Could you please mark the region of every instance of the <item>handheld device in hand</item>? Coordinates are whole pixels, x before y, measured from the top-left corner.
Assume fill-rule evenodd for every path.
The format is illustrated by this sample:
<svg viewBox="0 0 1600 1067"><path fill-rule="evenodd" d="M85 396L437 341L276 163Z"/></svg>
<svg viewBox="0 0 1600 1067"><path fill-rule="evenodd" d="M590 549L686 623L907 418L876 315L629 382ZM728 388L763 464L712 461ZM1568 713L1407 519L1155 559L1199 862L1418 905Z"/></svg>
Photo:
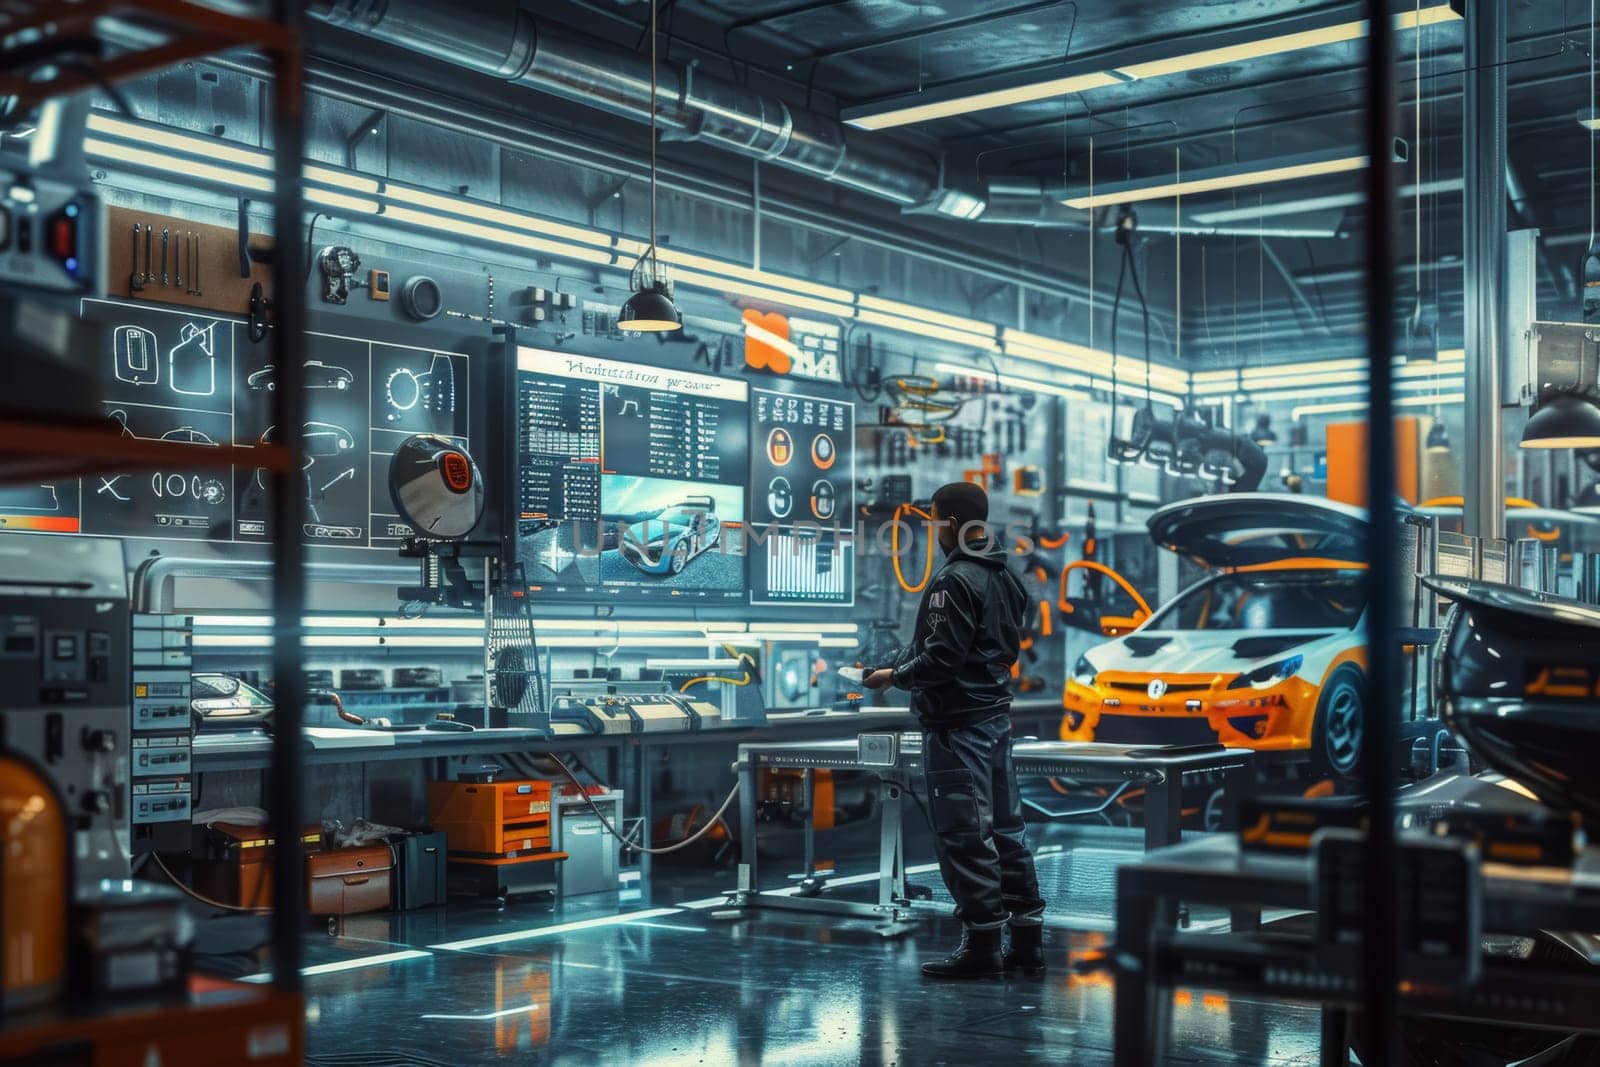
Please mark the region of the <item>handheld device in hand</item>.
<svg viewBox="0 0 1600 1067"><path fill-rule="evenodd" d="M853 684L859 685L863 683L866 673L865 669L857 667L843 667L838 670L838 675Z"/></svg>

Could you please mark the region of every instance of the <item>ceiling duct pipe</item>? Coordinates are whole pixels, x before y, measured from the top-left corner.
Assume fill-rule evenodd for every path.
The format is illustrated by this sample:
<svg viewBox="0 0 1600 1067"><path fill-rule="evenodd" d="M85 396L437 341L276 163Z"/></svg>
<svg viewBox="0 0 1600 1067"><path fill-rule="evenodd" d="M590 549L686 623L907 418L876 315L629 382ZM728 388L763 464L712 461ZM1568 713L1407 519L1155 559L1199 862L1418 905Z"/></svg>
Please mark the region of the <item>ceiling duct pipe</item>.
<svg viewBox="0 0 1600 1067"><path fill-rule="evenodd" d="M309 13L330 24L484 74L643 123L649 121L651 77L648 60L626 49L569 34L535 19L511 0L313 0ZM657 121L666 140L690 140L712 145L877 197L910 209L938 205L947 199L936 161L885 140L847 130L840 122L701 72L696 66L665 62L658 67Z"/></svg>

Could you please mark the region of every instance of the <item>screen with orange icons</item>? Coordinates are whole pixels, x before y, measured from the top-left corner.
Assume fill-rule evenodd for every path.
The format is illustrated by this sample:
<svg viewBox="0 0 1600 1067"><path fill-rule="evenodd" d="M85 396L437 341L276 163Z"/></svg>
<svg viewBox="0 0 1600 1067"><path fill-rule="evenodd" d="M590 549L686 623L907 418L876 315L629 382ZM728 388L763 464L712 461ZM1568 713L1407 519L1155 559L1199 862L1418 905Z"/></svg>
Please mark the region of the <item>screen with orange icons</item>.
<svg viewBox="0 0 1600 1067"><path fill-rule="evenodd" d="M854 563L852 537L854 521L854 405L849 402L796 393L753 389L751 396L752 429L750 503L751 521L759 537L748 538L751 600L752 605L849 605L854 601Z"/></svg>

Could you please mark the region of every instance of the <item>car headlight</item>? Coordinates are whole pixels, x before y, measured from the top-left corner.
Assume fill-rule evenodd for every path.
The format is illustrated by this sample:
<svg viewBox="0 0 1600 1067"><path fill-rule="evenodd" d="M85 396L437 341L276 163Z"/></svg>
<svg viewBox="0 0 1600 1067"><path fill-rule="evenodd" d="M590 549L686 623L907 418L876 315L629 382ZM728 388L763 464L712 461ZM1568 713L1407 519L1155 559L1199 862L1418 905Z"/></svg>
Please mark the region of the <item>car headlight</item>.
<svg viewBox="0 0 1600 1067"><path fill-rule="evenodd" d="M1304 656L1296 655L1238 676L1228 685L1228 689L1251 688L1266 688L1292 676L1300 670L1304 663Z"/></svg>
<svg viewBox="0 0 1600 1067"><path fill-rule="evenodd" d="M1072 670L1072 679L1079 684L1087 686L1093 684L1097 671L1088 659L1086 655L1082 655Z"/></svg>

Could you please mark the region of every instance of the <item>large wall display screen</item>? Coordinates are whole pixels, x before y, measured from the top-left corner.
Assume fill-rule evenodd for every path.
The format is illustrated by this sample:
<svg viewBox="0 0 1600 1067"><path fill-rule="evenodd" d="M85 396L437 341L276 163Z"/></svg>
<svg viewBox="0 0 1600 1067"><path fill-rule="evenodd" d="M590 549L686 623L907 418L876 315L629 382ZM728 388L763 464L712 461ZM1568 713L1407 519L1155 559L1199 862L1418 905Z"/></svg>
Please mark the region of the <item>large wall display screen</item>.
<svg viewBox="0 0 1600 1067"><path fill-rule="evenodd" d="M320 333L307 333L303 371L307 393L303 478L307 519L303 532L308 543L337 547L392 548L411 532L394 513L387 486L388 464L395 447L413 432L433 432L468 446L468 356ZM280 439L269 415L277 378L267 343L251 344L244 325L233 320L116 301L84 301L82 317L98 325L104 362L102 407L126 437L181 442L201 447L229 443L248 448ZM238 466L231 469L166 469L136 474L101 473L82 479L58 479L0 490L0 528L219 542L270 542L268 475L258 468Z"/></svg>
<svg viewBox="0 0 1600 1067"><path fill-rule="evenodd" d="M752 536L748 539L752 605L850 605L854 599L854 564L852 531L854 523L854 407L849 402L757 389L753 391Z"/></svg>
<svg viewBox="0 0 1600 1067"><path fill-rule="evenodd" d="M743 602L746 592L741 531L747 516L745 480L749 469L748 386L742 381L523 347L518 351L517 396L519 471L516 553L529 589L536 594L608 598L621 602L686 601L708 606Z"/></svg>

